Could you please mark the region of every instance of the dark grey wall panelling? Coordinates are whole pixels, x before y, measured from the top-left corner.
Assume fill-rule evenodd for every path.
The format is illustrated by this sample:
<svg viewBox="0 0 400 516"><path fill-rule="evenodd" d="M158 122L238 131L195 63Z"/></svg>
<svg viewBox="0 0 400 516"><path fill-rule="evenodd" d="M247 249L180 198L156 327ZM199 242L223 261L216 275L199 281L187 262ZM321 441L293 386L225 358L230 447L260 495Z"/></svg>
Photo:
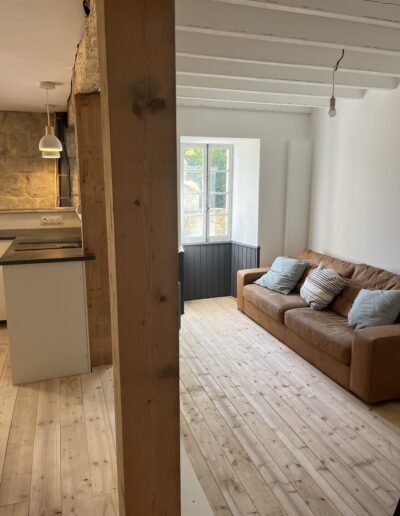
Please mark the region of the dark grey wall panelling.
<svg viewBox="0 0 400 516"><path fill-rule="evenodd" d="M256 247L242 244L236 242L232 242L231 261L231 295L236 297L237 291L237 286L236 279L237 271L244 269L255 268L259 267L260 259L260 247Z"/></svg>
<svg viewBox="0 0 400 516"><path fill-rule="evenodd" d="M212 243L184 245L184 261L183 269L184 283L183 288L184 296L184 300L189 300L236 295L236 272L241 269L257 267L259 263L259 248L245 245L234 242L225 242L221 243Z"/></svg>

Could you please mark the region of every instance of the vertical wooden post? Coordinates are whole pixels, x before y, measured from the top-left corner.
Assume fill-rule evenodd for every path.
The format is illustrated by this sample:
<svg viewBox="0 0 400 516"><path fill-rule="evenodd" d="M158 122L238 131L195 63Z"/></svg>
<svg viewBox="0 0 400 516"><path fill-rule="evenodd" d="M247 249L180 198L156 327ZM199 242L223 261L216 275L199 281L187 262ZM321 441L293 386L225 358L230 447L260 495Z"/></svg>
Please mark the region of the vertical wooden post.
<svg viewBox="0 0 400 516"><path fill-rule="evenodd" d="M98 27L107 213L114 367L115 375L117 442L120 514L128 516L178 516L180 512L178 321L177 224L176 123L175 89L174 0L98 0Z"/></svg>
<svg viewBox="0 0 400 516"><path fill-rule="evenodd" d="M75 123L79 169L80 193L81 202L83 243L85 251L95 253L96 257L95 261L86 262L86 274L89 336L91 360L92 365L111 364L112 358L109 280L104 180L103 147L101 125L101 109L99 93L75 95Z"/></svg>

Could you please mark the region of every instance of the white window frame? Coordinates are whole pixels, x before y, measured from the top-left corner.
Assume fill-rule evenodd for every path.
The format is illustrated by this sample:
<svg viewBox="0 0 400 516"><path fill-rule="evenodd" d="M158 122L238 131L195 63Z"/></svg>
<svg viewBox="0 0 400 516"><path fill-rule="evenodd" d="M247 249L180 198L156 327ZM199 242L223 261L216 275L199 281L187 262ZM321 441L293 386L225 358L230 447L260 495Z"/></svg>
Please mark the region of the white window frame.
<svg viewBox="0 0 400 516"><path fill-rule="evenodd" d="M232 220L233 204L232 200L234 173L234 144L217 143L185 142L180 144L180 189L181 207L180 212L182 244L205 243L226 242L231 240L232 228ZM184 149L198 147L203 148L205 159L205 166L203 186L204 206L203 213L203 229L202 236L196 237L191 237L185 236L183 230L184 226L183 222L184 212ZM210 149L214 148L224 148L230 150L229 155L228 185L228 189L226 193L227 199L227 212L228 218L227 222L228 230L226 235L222 236L209 236L209 200L210 196L209 183L209 178L211 171L210 166L211 154Z"/></svg>

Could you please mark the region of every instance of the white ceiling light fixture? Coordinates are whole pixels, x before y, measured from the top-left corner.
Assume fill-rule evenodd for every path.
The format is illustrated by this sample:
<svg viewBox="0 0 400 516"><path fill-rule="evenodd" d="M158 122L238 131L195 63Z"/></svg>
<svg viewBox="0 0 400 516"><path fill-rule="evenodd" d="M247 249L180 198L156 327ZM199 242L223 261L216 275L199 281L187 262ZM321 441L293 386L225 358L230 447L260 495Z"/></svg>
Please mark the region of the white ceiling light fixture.
<svg viewBox="0 0 400 516"><path fill-rule="evenodd" d="M51 124L50 119L50 115L48 98L48 94L49 90L54 90L56 85L52 82L45 81L40 83L41 88L46 90L46 102L47 120L46 133L41 139L39 143L39 149L42 153L42 158L53 158L58 159L62 150L62 145L59 139L55 136L54 132L54 128Z"/></svg>
<svg viewBox="0 0 400 516"><path fill-rule="evenodd" d="M60 157L61 156L59 151L43 151L42 154L42 158L49 159L59 159Z"/></svg>
<svg viewBox="0 0 400 516"><path fill-rule="evenodd" d="M328 112L328 113L331 118L335 117L337 112L336 109L335 87L335 73L337 72L339 65L342 60L344 56L345 51L343 48L341 56L333 68L332 77L332 95L330 99L330 108Z"/></svg>

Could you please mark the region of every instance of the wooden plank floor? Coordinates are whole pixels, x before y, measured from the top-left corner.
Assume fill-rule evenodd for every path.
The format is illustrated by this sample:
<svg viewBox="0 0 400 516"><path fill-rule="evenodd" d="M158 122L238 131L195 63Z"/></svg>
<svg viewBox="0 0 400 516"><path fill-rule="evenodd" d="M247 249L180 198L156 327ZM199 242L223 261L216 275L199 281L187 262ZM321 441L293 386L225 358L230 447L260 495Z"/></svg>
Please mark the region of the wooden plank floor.
<svg viewBox="0 0 400 516"><path fill-rule="evenodd" d="M116 460L114 434L114 404L111 366L97 368L90 374L58 379L20 386L13 386L11 382L9 357L6 330L5 326L0 326L0 516L45 516L62 515L85 516L117 516L116 471Z"/></svg>
<svg viewBox="0 0 400 516"><path fill-rule="evenodd" d="M370 407L340 387L236 309L233 297L188 302L182 322L181 339L181 404L184 445L215 514L222 515L284 514L293 515L378 515L393 514L400 495L400 401Z"/></svg>
<svg viewBox="0 0 400 516"><path fill-rule="evenodd" d="M220 515L362 515L378 516L392 513L400 493L400 402L393 402L370 408L338 386L238 311L232 298L186 302L186 313L182 320L181 341L181 422L183 443L215 514ZM90 374L20 386L11 385L6 329L0 326L0 516L48 516L52 515L97 516L117 516L114 405L111 367L97 368Z"/></svg>

